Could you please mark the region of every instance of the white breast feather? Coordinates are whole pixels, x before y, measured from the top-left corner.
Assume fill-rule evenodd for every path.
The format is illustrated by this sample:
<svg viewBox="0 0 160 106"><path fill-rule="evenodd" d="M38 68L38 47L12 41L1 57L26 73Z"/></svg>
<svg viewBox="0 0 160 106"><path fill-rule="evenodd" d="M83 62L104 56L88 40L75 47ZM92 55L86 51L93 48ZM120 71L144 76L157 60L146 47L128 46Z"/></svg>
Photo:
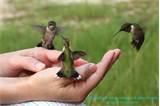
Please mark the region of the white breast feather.
<svg viewBox="0 0 160 106"><path fill-rule="evenodd" d="M129 32L133 33L135 28L134 25L131 25L131 31Z"/></svg>

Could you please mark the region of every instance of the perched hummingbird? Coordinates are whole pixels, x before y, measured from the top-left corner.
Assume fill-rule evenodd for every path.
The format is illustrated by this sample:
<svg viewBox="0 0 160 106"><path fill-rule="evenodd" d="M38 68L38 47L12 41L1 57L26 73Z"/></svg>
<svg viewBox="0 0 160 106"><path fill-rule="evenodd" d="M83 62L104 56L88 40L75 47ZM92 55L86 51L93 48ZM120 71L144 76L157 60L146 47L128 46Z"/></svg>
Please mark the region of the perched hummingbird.
<svg viewBox="0 0 160 106"><path fill-rule="evenodd" d="M62 36L63 42L64 47L63 48L62 52L58 59L60 61L62 61L62 68L57 74L57 76L61 77L70 78L77 79L81 77L77 71L75 70L74 65L74 60L77 59L82 56L86 55L86 53L82 51L72 51L70 47L69 40L66 38Z"/></svg>
<svg viewBox="0 0 160 106"><path fill-rule="evenodd" d="M57 34L59 29L58 28L56 25L56 22L52 21L49 21L47 26L37 25L32 26L36 28L41 32L42 32L43 35L41 40L37 45L37 47L42 47L48 49L55 49L54 45L52 43L54 39L56 34Z"/></svg>
<svg viewBox="0 0 160 106"><path fill-rule="evenodd" d="M132 35L132 41L131 42L132 46L136 48L136 50L139 50L141 47L144 41L144 31L143 30L138 24L134 23L124 23L121 27L120 29L115 35L122 31L130 33L131 31Z"/></svg>

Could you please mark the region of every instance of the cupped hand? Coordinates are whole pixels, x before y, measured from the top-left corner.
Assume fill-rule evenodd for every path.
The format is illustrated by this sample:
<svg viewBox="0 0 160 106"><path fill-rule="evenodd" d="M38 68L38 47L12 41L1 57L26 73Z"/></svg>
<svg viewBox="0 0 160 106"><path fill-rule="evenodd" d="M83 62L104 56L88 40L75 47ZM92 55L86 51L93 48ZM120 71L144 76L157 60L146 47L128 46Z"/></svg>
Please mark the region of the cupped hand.
<svg viewBox="0 0 160 106"><path fill-rule="evenodd" d="M77 62L78 66L77 64L76 70L81 74L82 78L81 80L75 80L62 78L58 78L56 74L60 69L60 67L54 67L46 69L35 74L28 78L29 79L28 81L29 89L33 91L33 92L30 96L32 100L50 100L54 101L71 102L82 102L93 88L95 88L98 83L102 80L105 75L109 70L114 63L118 58L120 54L120 50L118 49L114 49L116 50L111 50L106 53L100 61L99 63L95 64L91 63Z"/></svg>
<svg viewBox="0 0 160 106"><path fill-rule="evenodd" d="M48 50L43 48L37 47L35 48L27 49L14 52L13 52L8 53L0 54L0 65L1 63L0 72L0 77L13 77L18 76L23 74L24 75L32 74L36 72L38 72L44 69L53 65L57 65L58 64L58 60L57 59L61 52L56 50ZM84 60L80 59L79 58L76 62L75 60L75 65L86 63Z"/></svg>

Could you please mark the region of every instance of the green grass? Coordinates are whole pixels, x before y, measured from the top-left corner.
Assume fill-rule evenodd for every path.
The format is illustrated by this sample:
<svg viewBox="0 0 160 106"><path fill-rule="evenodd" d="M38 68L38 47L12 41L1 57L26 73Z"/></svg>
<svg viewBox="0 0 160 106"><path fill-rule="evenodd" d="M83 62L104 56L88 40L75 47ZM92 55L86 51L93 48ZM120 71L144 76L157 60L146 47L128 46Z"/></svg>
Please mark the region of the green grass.
<svg viewBox="0 0 160 106"><path fill-rule="evenodd" d="M86 51L88 55L84 58L91 62L98 62L106 51L110 49L116 48L120 48L122 53L119 59L112 68L107 74L103 81L92 91L85 101L86 104L90 106L154 106L158 106L158 5L156 0L150 1L152 0L133 0L131 6L131 3L121 3L114 5L97 5L81 4L66 6L60 6L51 4L47 5L43 5L41 4L32 8L29 8L29 3L24 0L12 0L11 3L15 5L18 11L27 11L26 15L22 17L11 19L7 19L3 22L6 22L0 30L0 53L34 47L41 38L41 34L32 29L30 25L34 24L45 24L51 19L55 20L58 24L64 28L64 34L70 38L72 47L75 50L82 50ZM145 31L145 40L143 45L139 52L138 52L130 46L131 35L123 32L114 38L113 35L119 28L122 23L127 22L125 21L140 23L144 27ZM61 42L59 38L56 38L55 44L57 49L61 50L62 48ZM32 0L33 4L37 4L36 0ZM132 10L133 14L130 14Z"/></svg>

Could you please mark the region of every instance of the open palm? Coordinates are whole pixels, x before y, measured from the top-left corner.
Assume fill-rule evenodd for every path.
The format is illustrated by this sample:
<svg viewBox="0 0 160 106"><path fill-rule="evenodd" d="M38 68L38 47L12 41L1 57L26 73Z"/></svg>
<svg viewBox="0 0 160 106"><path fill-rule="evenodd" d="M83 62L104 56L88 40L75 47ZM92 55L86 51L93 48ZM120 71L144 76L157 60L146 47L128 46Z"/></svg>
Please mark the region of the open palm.
<svg viewBox="0 0 160 106"><path fill-rule="evenodd" d="M83 63L82 60L76 68L76 69L80 74L82 77L82 79L80 80L75 80L62 78L58 78L56 74L60 69L60 67L54 67L46 69L42 71L38 72L30 77L29 80L30 78L31 89L35 90L34 94L32 95L36 95L35 99L33 100L50 100L68 102L79 102L83 101L92 89L96 87L97 84L101 81L112 65L117 59L119 57L120 51L119 49L114 49L116 50L111 50L104 55L100 62L96 64L90 63L84 61Z"/></svg>

